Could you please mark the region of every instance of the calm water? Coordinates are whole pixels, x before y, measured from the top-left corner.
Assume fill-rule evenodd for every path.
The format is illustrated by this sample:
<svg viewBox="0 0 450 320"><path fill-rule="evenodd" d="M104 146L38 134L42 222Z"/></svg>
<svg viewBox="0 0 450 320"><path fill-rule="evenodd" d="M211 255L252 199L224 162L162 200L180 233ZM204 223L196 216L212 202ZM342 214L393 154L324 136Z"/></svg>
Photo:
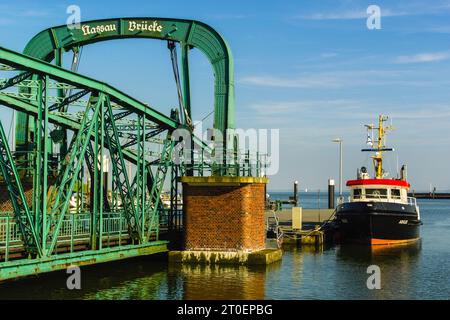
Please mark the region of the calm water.
<svg viewBox="0 0 450 320"><path fill-rule="evenodd" d="M381 248L373 251L363 246L336 246L324 249L285 247L283 261L264 267L216 267L168 266L163 257L134 261L128 261L100 266L82 268L82 289L78 291L70 291L65 288L65 276L63 272L0 285L0 299L14 298L69 299L450 299L450 200L421 200L419 203L424 224L421 231L422 241L412 246L393 248ZM368 290L366 286L367 275L366 268L374 263L381 268L381 290ZM309 207L317 206L317 193L302 195L302 206ZM326 207L326 197L324 193L322 201ZM278 194L277 197L288 197Z"/></svg>

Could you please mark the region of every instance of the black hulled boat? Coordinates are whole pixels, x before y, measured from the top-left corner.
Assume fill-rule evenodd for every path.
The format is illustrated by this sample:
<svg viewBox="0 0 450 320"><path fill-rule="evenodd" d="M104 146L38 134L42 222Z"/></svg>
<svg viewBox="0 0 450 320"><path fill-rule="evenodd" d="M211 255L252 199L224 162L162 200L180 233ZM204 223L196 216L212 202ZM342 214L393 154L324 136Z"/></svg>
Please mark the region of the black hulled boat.
<svg viewBox="0 0 450 320"><path fill-rule="evenodd" d="M394 149L385 147L385 134L392 128L383 124L389 118L380 114L378 128L374 125L366 125L368 132L368 143L370 148L361 150L376 153L372 157L376 174L371 178L365 167L358 169L357 179L347 181L347 185L350 190L350 195L348 201L341 200L336 209L336 220L341 237L343 241L353 241L366 243L374 245L406 243L418 240L420 236L420 227L421 223L419 207L417 206L416 199L408 196L410 185L407 181L407 175L406 166L402 166L399 178L387 178L382 165L382 153ZM374 147L373 130L378 131L378 138Z"/></svg>

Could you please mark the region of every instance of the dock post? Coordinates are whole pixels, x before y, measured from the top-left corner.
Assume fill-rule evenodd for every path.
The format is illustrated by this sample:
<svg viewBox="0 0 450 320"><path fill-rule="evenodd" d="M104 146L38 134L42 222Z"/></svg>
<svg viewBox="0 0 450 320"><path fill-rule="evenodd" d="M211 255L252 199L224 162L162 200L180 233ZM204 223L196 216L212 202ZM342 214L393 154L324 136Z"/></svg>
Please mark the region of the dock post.
<svg viewBox="0 0 450 320"><path fill-rule="evenodd" d="M298 204L298 181L295 181L294 184L294 205L297 206Z"/></svg>
<svg viewBox="0 0 450 320"><path fill-rule="evenodd" d="M329 179L328 182L328 209L334 209L335 207L335 182L333 179Z"/></svg>

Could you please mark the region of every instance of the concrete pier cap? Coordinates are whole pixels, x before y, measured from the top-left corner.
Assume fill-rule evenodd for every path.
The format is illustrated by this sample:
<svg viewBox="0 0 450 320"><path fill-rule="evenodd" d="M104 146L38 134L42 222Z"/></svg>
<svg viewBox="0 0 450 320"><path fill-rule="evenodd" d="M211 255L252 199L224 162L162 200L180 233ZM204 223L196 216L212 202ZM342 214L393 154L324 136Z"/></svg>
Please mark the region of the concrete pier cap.
<svg viewBox="0 0 450 320"><path fill-rule="evenodd" d="M268 178L262 177L244 177L222 176L194 177L181 177L183 185L184 235L184 251L173 252L169 254L169 260L173 262L214 264L267 264L281 259L281 251L277 249L265 249L266 236L265 219L265 194Z"/></svg>
<svg viewBox="0 0 450 320"><path fill-rule="evenodd" d="M185 185L200 186L214 187L215 186L239 186L247 184L252 184L256 183L261 184L267 184L269 180L268 178L264 177L229 176L208 176L204 177L194 176L186 176L181 178L181 182Z"/></svg>

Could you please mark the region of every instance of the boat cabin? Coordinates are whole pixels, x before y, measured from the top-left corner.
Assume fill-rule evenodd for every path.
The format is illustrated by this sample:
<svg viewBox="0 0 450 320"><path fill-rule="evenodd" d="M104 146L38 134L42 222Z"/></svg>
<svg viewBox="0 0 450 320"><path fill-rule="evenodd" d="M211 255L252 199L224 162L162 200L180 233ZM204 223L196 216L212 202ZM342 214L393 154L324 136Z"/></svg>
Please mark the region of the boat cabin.
<svg viewBox="0 0 450 320"><path fill-rule="evenodd" d="M407 181L398 179L360 179L356 180L350 180L346 183L350 190L350 202L379 201L387 202L408 203L408 191L410 186Z"/></svg>

